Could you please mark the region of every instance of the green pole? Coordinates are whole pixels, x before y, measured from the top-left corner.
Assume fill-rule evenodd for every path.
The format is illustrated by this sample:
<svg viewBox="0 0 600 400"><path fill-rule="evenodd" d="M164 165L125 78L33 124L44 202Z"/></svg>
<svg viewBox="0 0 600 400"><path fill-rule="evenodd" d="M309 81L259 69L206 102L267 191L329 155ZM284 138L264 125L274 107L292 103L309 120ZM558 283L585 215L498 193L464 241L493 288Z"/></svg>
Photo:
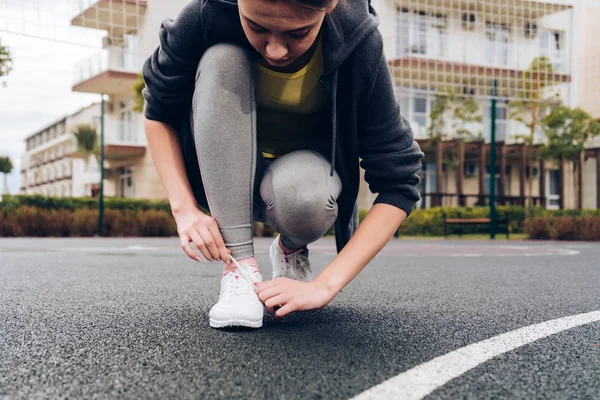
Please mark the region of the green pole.
<svg viewBox="0 0 600 400"><path fill-rule="evenodd" d="M105 105L104 94L102 94L101 103L101 109L100 132L100 180L99 203L99 211L98 232L100 237L103 237L104 233L104 146L105 124Z"/></svg>
<svg viewBox="0 0 600 400"><path fill-rule="evenodd" d="M494 241L496 233L496 130L497 108L497 80L494 78L492 91L491 114L491 130L490 173L491 175L490 186L490 239Z"/></svg>

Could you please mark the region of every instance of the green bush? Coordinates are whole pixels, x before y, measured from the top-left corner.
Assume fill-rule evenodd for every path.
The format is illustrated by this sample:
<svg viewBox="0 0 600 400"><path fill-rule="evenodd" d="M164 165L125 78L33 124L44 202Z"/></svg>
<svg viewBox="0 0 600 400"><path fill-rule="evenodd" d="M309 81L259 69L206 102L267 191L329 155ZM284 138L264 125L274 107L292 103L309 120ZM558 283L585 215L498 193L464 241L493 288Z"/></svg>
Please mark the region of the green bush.
<svg viewBox="0 0 600 400"><path fill-rule="evenodd" d="M11 211L23 206L36 207L34 208L49 210L64 209L72 211L85 208L90 209L98 209L98 198L73 198L47 197L35 195L29 196L19 195L17 196L4 196L2 202L0 202L0 209ZM105 209L138 211L141 210L161 210L171 213L170 206L167 200L152 201L141 199L113 198L105 198Z"/></svg>

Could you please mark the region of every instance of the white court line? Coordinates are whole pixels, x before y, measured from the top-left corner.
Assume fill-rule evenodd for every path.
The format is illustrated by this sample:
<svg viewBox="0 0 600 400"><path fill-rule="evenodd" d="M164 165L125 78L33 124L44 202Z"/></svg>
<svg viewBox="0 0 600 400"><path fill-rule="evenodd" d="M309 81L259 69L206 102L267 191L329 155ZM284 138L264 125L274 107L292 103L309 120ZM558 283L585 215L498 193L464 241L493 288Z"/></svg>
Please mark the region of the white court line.
<svg viewBox="0 0 600 400"><path fill-rule="evenodd" d="M390 399L415 400L421 399L447 383L483 363L493 358L538 340L572 328L600 321L600 310L592 312L560 318L518 329L459 349L415 367L363 392L350 400L367 400Z"/></svg>

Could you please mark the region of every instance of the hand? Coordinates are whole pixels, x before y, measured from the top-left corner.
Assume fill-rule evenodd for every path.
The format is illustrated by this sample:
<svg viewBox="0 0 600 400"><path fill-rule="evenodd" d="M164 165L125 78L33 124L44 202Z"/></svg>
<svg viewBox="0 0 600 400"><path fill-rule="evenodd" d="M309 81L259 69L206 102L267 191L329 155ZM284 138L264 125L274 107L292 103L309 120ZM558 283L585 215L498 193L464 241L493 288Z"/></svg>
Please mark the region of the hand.
<svg viewBox="0 0 600 400"><path fill-rule="evenodd" d="M224 241L215 220L211 217L204 214L196 207L190 207L188 210L182 211L173 214L177 224L178 233L180 237L183 251L193 260L200 262L201 258L189 246L192 241L205 258L210 261L221 260L229 263L231 252L225 246Z"/></svg>
<svg viewBox="0 0 600 400"><path fill-rule="evenodd" d="M260 299L265 305L269 313L273 313L278 306L284 306L275 312L276 317L283 317L295 311L307 311L321 308L329 304L336 295L325 286L315 281L307 283L281 277L257 285L256 291Z"/></svg>

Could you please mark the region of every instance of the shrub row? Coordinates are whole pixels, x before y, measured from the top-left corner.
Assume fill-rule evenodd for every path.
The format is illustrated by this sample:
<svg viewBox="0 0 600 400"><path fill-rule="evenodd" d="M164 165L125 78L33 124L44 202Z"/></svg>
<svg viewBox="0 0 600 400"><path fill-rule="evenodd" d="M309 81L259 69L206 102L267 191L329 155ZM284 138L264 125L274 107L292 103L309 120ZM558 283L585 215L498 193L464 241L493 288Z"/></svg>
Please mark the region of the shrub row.
<svg viewBox="0 0 600 400"><path fill-rule="evenodd" d="M88 209L92 210L98 208L98 198L85 198L47 197L35 195L30 195L8 196L4 195L0 204L0 210L9 211L13 211L24 206L36 208L44 210L66 210L73 211L81 209ZM152 201L148 200L120 198L106 198L104 202L106 209L135 211L160 210L170 213L171 211L170 206L167 200Z"/></svg>
<svg viewBox="0 0 600 400"><path fill-rule="evenodd" d="M91 198L52 198L40 196L5 196L0 204L0 236L92 236L97 234L98 200ZM600 210L546 210L538 207L532 210L526 223L526 210L521 207L505 207L499 206L497 219L509 218L511 233L528 233L532 239L598 240L598 221L600 217ZM176 225L172 217L168 201L155 201L114 198L107 198L105 204L105 235L110 236L173 236L177 234ZM422 210L415 210L403 224L399 232L402 236L442 236L444 214L451 218L489 218L489 208L481 207L439 207ZM273 236L274 232L272 228L255 223L254 232L257 236ZM488 233L488 226L480 226L474 233ZM359 214L361 223L367 212L361 209ZM327 234L334 235L333 227Z"/></svg>
<svg viewBox="0 0 600 400"><path fill-rule="evenodd" d="M525 226L525 230L531 240L546 240L550 239L572 241L576 240L589 241L600 241L600 216L586 215L581 216L559 216L555 217L541 216L534 217L527 219Z"/></svg>
<svg viewBox="0 0 600 400"><path fill-rule="evenodd" d="M8 211L0 209L0 237L67 237L71 236L88 237L98 234L98 209L83 208L72 211L65 209L50 210L27 206L22 206ZM114 237L125 236L141 236L145 237L174 236L178 234L175 222L170 213L163 210L140 210L136 211L107 209L105 213L104 225L105 235Z"/></svg>

